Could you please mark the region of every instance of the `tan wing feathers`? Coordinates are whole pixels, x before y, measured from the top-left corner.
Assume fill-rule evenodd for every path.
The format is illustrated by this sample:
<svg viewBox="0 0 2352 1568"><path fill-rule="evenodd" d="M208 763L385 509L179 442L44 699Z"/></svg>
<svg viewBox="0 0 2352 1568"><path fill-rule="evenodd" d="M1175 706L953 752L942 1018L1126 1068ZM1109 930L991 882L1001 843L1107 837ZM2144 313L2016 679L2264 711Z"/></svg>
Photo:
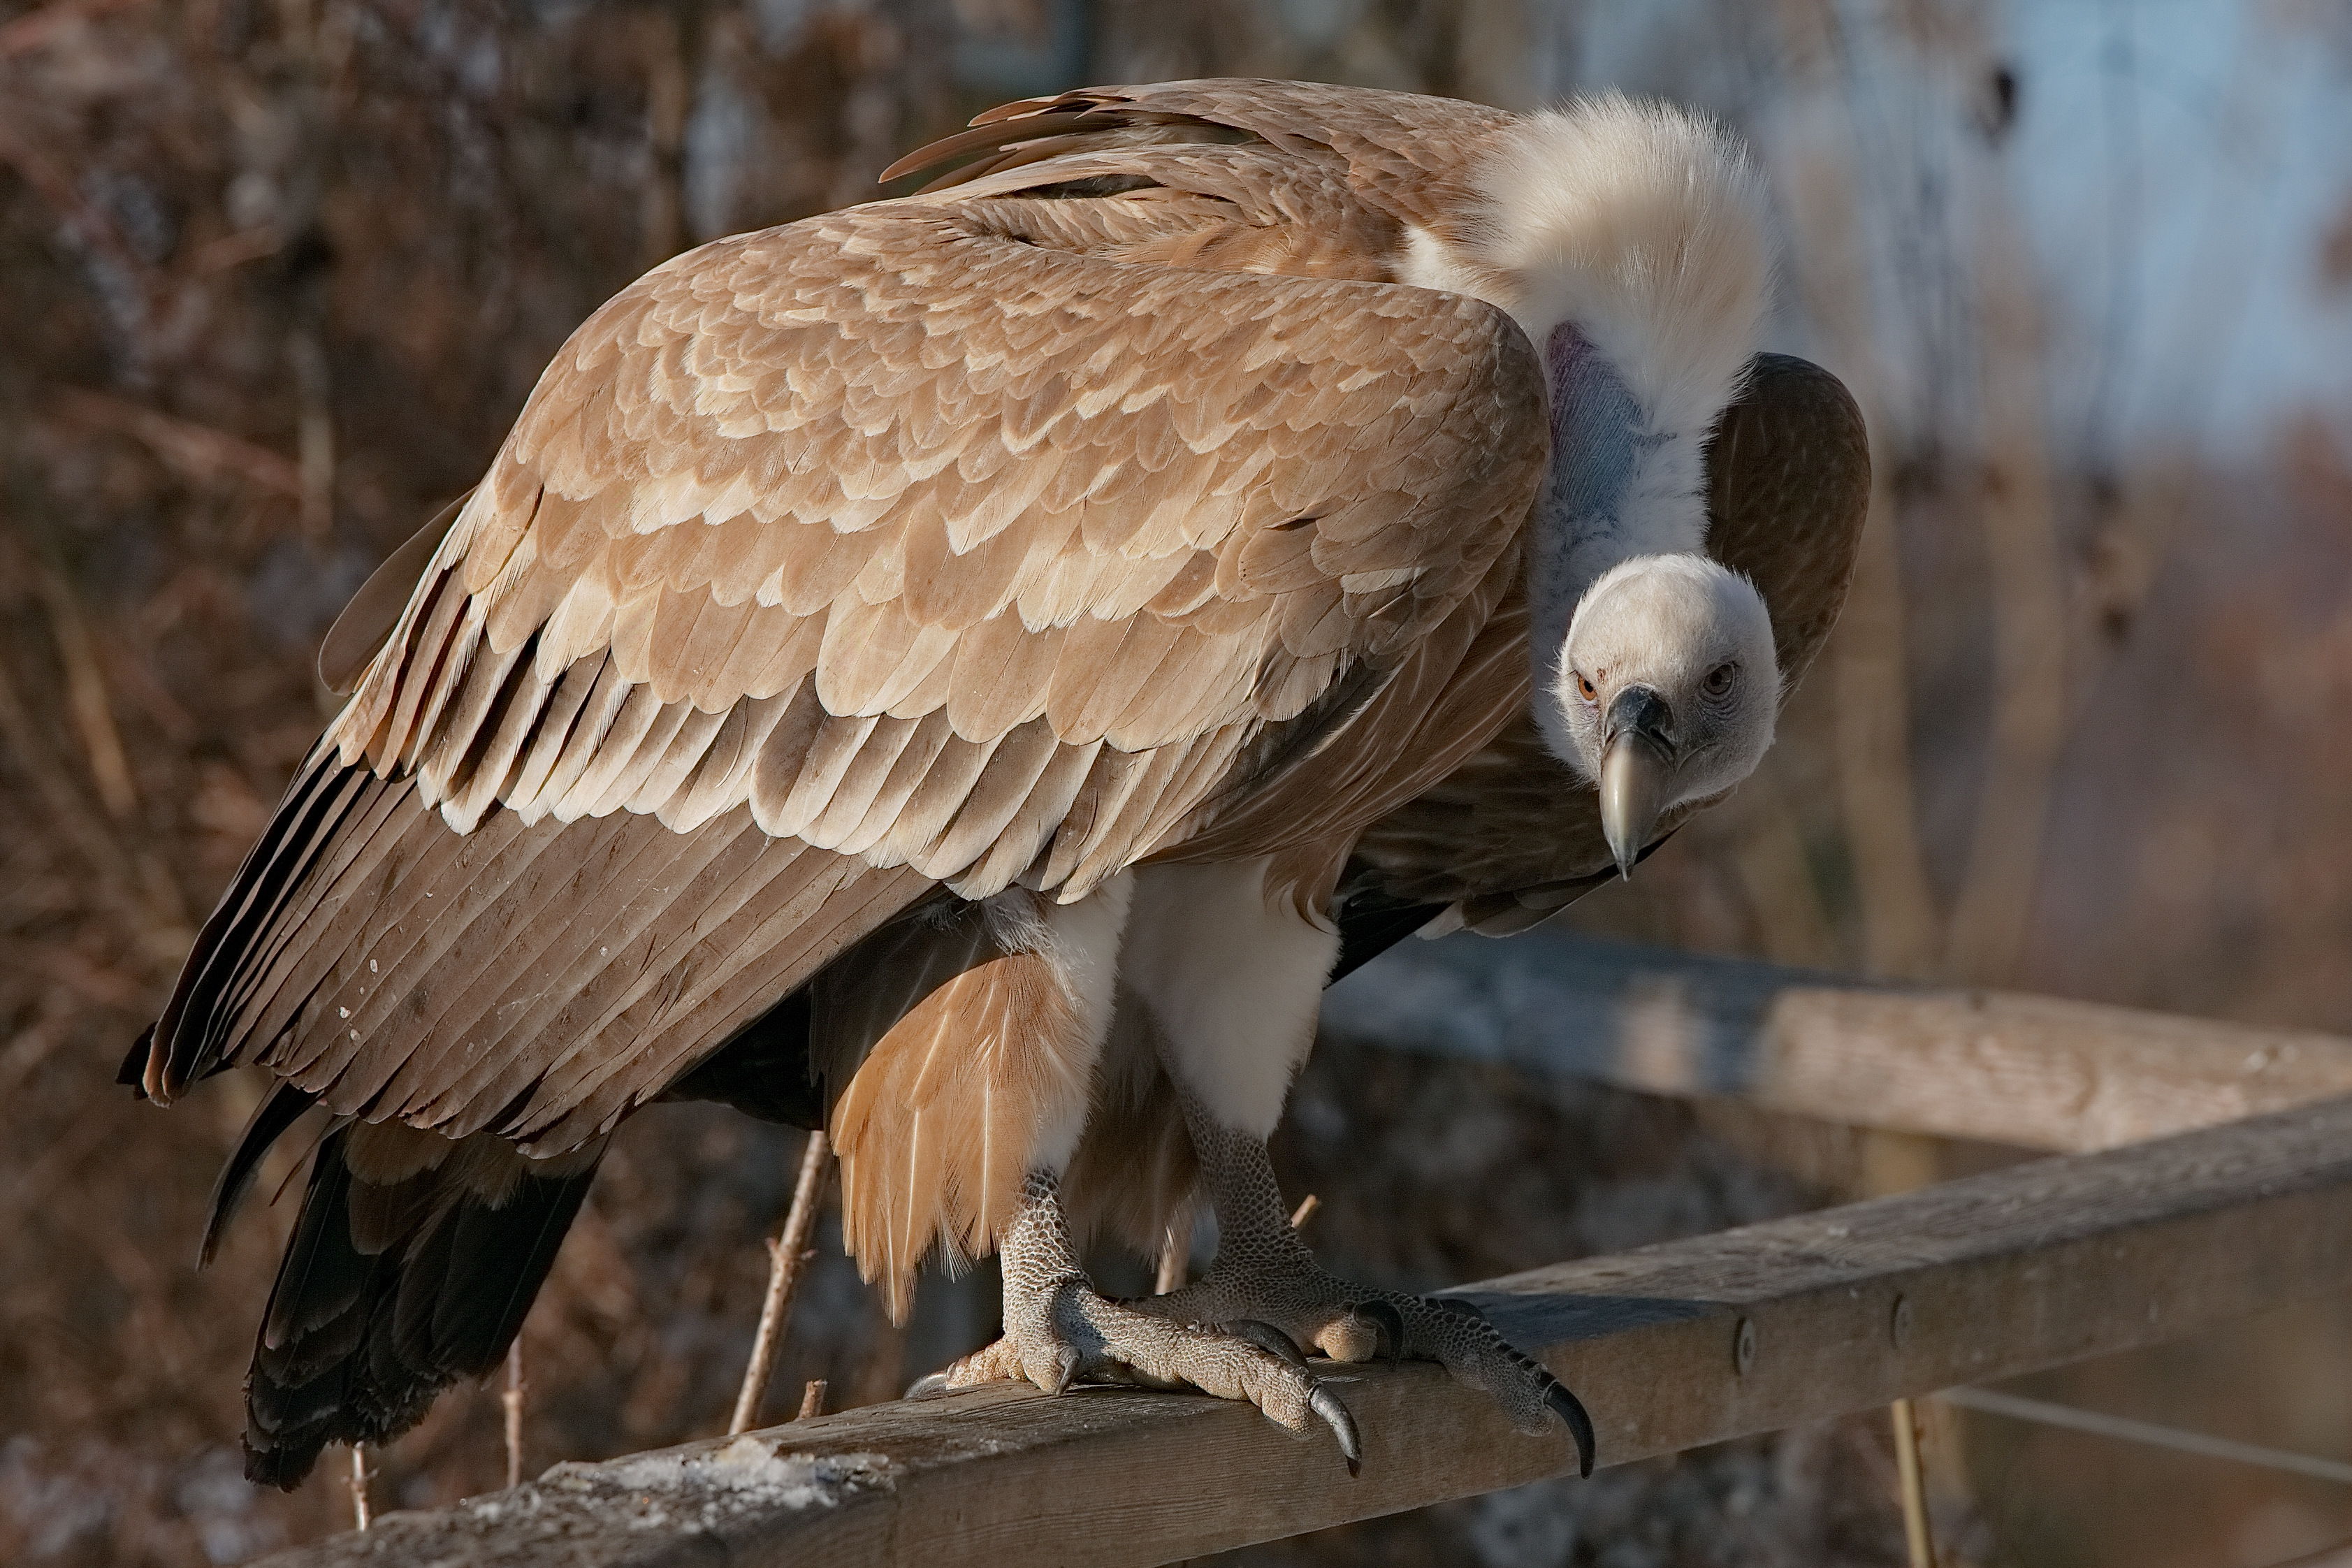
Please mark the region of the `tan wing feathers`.
<svg viewBox="0 0 2352 1568"><path fill-rule="evenodd" d="M1013 728L999 741L975 743L960 740L948 754L958 761L957 769L927 776L892 831L893 849L907 851L910 863L971 864L1003 837L1007 857L1021 856L1020 842L1006 832L1024 808L1044 815L1056 799L1056 790L1042 782L1057 767L1082 776L1092 757L1087 749L1065 748L1041 717ZM985 753L976 764L968 763L966 746ZM968 784L958 782L965 766L972 773ZM992 878L992 870L975 868L975 877Z"/></svg>
<svg viewBox="0 0 2352 1568"><path fill-rule="evenodd" d="M346 865L319 874L319 907L285 911L302 934L271 963L255 1005L240 1021L247 1037L260 1044L251 1057L306 1089L320 1092L330 1111L349 1116L368 1111L407 1050L381 1048L384 1027L404 1032L432 1014L433 990L404 982L454 952L459 962L479 958L480 949L457 946L466 918L458 899L493 900L527 868L535 839L515 853L520 826L501 816L478 843L440 830L436 840L406 781L400 781L378 831Z"/></svg>
<svg viewBox="0 0 2352 1568"><path fill-rule="evenodd" d="M482 612L435 605L411 640L446 643L454 665L509 642L537 613L542 647L579 658L605 624L617 675L650 689L579 723L553 761L515 714L551 697L552 680L511 700L489 745L466 730L507 691L498 652L453 709L447 679L394 700L386 735L424 734L438 751L428 786L475 759L541 784L526 805L562 816L667 806L662 789L695 776L718 721L687 718L781 689L808 655L772 662L754 689L747 647L806 641L804 622L825 616L813 668L827 711L910 723L943 708L962 741L989 742L1043 710L1066 744L1168 745L1251 714L1282 719L1303 709L1369 638L1396 642L1395 595L1376 626L1301 544L1256 542L1285 506L1347 507L1354 474L1400 433L1390 408L1473 395L1511 360L1511 333L1480 307L1452 309L1377 289L1301 309L1263 294L1276 283L1213 277L1175 295L1157 270L1043 277L1034 247L999 247L926 215L837 215L821 252L794 249L785 231L719 247L674 310L676 264L598 318L622 340L567 356L534 396L485 498L530 497L549 531L476 518L471 548L504 552L485 637ZM897 753L878 753L853 775L848 755L876 734L827 727L822 759L801 772L768 828L895 846L916 837L863 826ZM958 331L971 337L948 383L968 417L933 456L930 479L912 479L889 399L852 396L876 355L885 374ZM1099 334L1133 326L1197 364L1264 360L1272 374L1195 384L1153 378L1089 420L1068 363L1097 358ZM845 373L829 350L811 374L791 374L792 431L755 406L742 340L801 342L812 328L795 318L856 288L856 309L824 322L860 344ZM769 507L740 478L776 460L712 450L819 437L837 419L830 460L784 465L826 477L812 495L820 514L745 522ZM651 475L625 510L604 501L591 440L564 431L598 425L599 393L579 384L580 417L562 408L565 391L593 377L610 391L606 462ZM1487 560L1509 531L1526 472L1482 472L1486 524L1465 542ZM1179 671L1244 709L1139 700L1162 671ZM1371 544L1349 565L1412 575L1430 558ZM720 576L794 620L782 628L712 592ZM942 246L971 258L971 289L940 295ZM894 294L919 274L932 291L918 319L893 320ZM1100 845L1075 832L1058 865L1098 866ZM861 791L814 829L821 797L853 777ZM478 786L450 805L459 823L488 799ZM1178 583L1190 584L1174 617L1152 610ZM698 521L723 503L751 508L719 527ZM1039 647L1031 639L1057 626L1078 638ZM1003 278L1012 308L977 290ZM835 415L808 405L811 391L837 397ZM566 781L575 743L596 754ZM652 437L661 443L646 465L626 454ZM543 468L541 486L525 485L514 469ZM383 685L415 685L415 672L387 672ZM346 725L343 744L380 753ZM609 543L581 542L596 519ZM1283 279L1283 289L1349 289ZM968 638L996 657L965 658ZM933 876L968 869L926 859Z"/></svg>
<svg viewBox="0 0 2352 1568"><path fill-rule="evenodd" d="M968 898L1001 889L1027 873L1066 817L1105 749L1101 742L1075 746L1061 742L1041 719L1032 735L1054 740L1025 797L989 799L985 810L973 811L970 802L931 862L940 865L956 864L971 850L975 835L967 828L1001 820L1003 826L982 846L967 871L942 879L950 889ZM1032 759L1025 746L1015 755L1022 764ZM1006 783L1017 774L1009 767L1002 776Z"/></svg>
<svg viewBox="0 0 2352 1568"><path fill-rule="evenodd" d="M355 688L375 656L392 634L411 595L472 491L468 490L443 508L373 571L331 626L320 646L315 666L322 684L331 692L346 695Z"/></svg>
<svg viewBox="0 0 2352 1568"><path fill-rule="evenodd" d="M785 901L770 894L716 931L685 956L672 974L693 974L694 984L638 998L634 1016L605 1020L605 1037L650 1041L640 1053L578 1051L548 1079L544 1094L558 1106L569 1100L580 1084L579 1103L557 1120L522 1124L516 1131L532 1152L572 1148L616 1124L721 1043L764 1013L857 938L883 923L931 889L929 879L905 867L878 871L852 858L825 857L824 865L798 876Z"/></svg>
<svg viewBox="0 0 2352 1568"><path fill-rule="evenodd" d="M435 1047L411 1054L388 1081L384 1096L397 1113L416 1121L465 1132L497 1123L501 1131L520 1131L535 1125L516 1100L542 1079L545 1100L577 1099L579 1085L558 1082L558 1074L584 1058L614 1058L613 1068L643 1070L622 1055L595 1049L613 1019L647 994L670 994L689 977L678 961L699 935L754 903L767 883L759 874L769 847L746 822L726 821L676 849L656 839L640 847L624 817L614 817L597 835L609 848L593 880L555 867L540 872L538 887L501 906L523 905L509 921L475 921L486 943L514 942L518 961L545 961L545 971L521 970L534 984L516 984L514 972L487 971L458 996L431 1035ZM516 943L531 905L596 900L574 919L579 929L542 946ZM793 861L780 858L769 869L789 875ZM657 1022L638 1038L659 1040Z"/></svg>
<svg viewBox="0 0 2352 1568"><path fill-rule="evenodd" d="M381 828L390 808L384 793L365 774L341 774L314 767L298 777L268 833L252 853L219 908L209 917L156 1027L155 1047L142 1083L150 1095L167 1100L235 1055L249 1021L268 1005L289 950L296 947L300 920L318 905L323 888L317 868L347 866ZM280 924L272 916L291 906L296 922Z"/></svg>
<svg viewBox="0 0 2352 1568"><path fill-rule="evenodd" d="M361 974L354 956L341 958L320 987L351 1014L344 1043L332 1053L272 1063L307 1085L324 1089L330 1107L350 1114L389 1114L458 1135L480 1130L502 1110L505 1100L482 1100L483 1082L507 1068L536 1076L564 1047L562 1037L548 1026L578 950L625 949L658 914L639 889L649 883L668 892L729 845L729 835L704 835L677 847L631 835L625 816L572 830L572 841L558 847L554 835L500 813L478 831L478 858L442 847L425 818L408 834L415 857L396 885L404 895L396 923L371 933L365 954L383 969ZM550 930L536 912L551 905L573 910L563 930Z"/></svg>
<svg viewBox="0 0 2352 1568"><path fill-rule="evenodd" d="M240 978L244 1044L341 1103L455 1132L489 1128L550 1153L592 1140L830 956L941 880L975 898L1016 879L1071 897L1198 822L1202 801L1241 795L1269 724L1311 748L1387 683L1426 705L1414 638L1494 608L1481 584L1507 553L1541 462L1539 374L1514 328L1485 307L1381 285L1397 214L1364 205L1352 170L1272 125L1264 137L1312 172L1285 184L1267 149L1097 145L1089 157L1152 160L1175 184L1112 203L990 199L878 206L709 247L662 268L600 311L553 364L331 738L344 761L419 773L363 809L376 826L287 896L321 917L315 941L269 937L264 973ZM929 1225L982 1242L1003 1187L991 1156L938 1167L949 1207L890 1220L902 1251ZM1020 1118L1024 1068L938 1100ZM405 1005L368 992L360 962L396 966ZM322 1019L371 1006L358 1040Z"/></svg>
<svg viewBox="0 0 2352 1568"><path fill-rule="evenodd" d="M1443 778L1526 706L1524 603L1517 590L1518 553L1516 546L1495 562L1440 627L1412 645L1394 676L1345 707L1300 725L1297 733L1204 799L1190 818L1158 834L1150 844L1156 858L1181 859L1239 858L1274 853L1295 843L1323 842L1392 810ZM1517 663L1497 664L1484 652L1499 645L1516 648Z"/></svg>
<svg viewBox="0 0 2352 1568"><path fill-rule="evenodd" d="M919 892L923 879L767 837L741 812L697 834L679 834L625 813L583 827L528 826L502 813L470 837L452 835L426 814L407 781L370 781L362 811L373 831L335 834L329 853L289 890L272 928L309 939L298 953L282 941L247 952L273 972L244 1011L278 1012L295 992L307 1013L334 1016L336 1027L284 1035L266 1016L252 1023L277 1045L257 1055L346 1114L402 1118L455 1134L489 1127L526 1140L536 1154L576 1146L661 1087L830 956ZM596 1048L614 1035L637 1043L630 1053ZM607 963L600 950L626 950L632 963Z"/></svg>
<svg viewBox="0 0 2352 1568"><path fill-rule="evenodd" d="M580 813L566 809L572 787L595 760L599 747L636 689L620 678L609 657L600 654L580 659L566 672L548 707L542 710L531 742L504 793L507 805L530 823L551 814L560 821L576 820Z"/></svg>

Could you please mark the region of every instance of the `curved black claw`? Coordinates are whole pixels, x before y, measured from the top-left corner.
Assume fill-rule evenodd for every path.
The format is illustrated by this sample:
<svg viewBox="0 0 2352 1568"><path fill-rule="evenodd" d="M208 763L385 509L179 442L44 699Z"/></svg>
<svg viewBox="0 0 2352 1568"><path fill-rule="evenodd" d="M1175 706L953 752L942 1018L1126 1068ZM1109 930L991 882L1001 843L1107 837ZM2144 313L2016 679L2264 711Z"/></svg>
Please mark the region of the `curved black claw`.
<svg viewBox="0 0 2352 1568"><path fill-rule="evenodd" d="M1362 1463L1362 1450L1359 1433L1352 1417L1333 1390L1326 1384L1318 1384L1309 1396L1309 1405L1330 1427L1343 1454L1351 1478L1360 1476Z"/></svg>
<svg viewBox="0 0 2352 1568"><path fill-rule="evenodd" d="M1553 1378L1545 1391L1545 1401L1566 1423L1577 1446L1580 1460L1580 1477L1589 1479L1595 1466L1596 1435L1591 1418L1579 1399L1563 1384Z"/></svg>
<svg viewBox="0 0 2352 1568"><path fill-rule="evenodd" d="M919 1378L908 1386L903 1395L907 1400L918 1400L934 1397L950 1391L950 1384L946 1373L942 1371L929 1373Z"/></svg>
<svg viewBox="0 0 2352 1568"><path fill-rule="evenodd" d="M1220 1331L1244 1339L1282 1360L1295 1369L1303 1372L1307 1369L1307 1358L1294 1340L1275 1325L1257 1319L1237 1319L1220 1325Z"/></svg>
<svg viewBox="0 0 2352 1568"><path fill-rule="evenodd" d="M1387 1347L1391 1369L1400 1363L1407 1342L1406 1325L1402 1311L1392 1302L1378 1297L1349 1304L1348 1311L1371 1318L1379 1325Z"/></svg>
<svg viewBox="0 0 2352 1568"><path fill-rule="evenodd" d="M1440 1295L1428 1298L1433 1304L1458 1316L1465 1317L1491 1327L1491 1321L1482 1309L1467 1300L1460 1297Z"/></svg>

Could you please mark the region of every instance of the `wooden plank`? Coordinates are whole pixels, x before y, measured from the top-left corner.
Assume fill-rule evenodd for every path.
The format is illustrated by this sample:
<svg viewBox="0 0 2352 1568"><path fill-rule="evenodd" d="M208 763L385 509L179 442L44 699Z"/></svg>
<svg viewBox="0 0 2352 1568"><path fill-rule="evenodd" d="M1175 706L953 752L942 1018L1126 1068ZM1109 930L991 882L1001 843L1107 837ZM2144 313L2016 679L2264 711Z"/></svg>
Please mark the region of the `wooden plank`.
<svg viewBox="0 0 2352 1568"><path fill-rule="evenodd" d="M2163 1340L2352 1282L2352 1100L2346 1099L2095 1155L2041 1160L1918 1192L1491 1281L1465 1292L1579 1391L1596 1419L1603 1464L1625 1462ZM269 1559L276 1568L341 1568L370 1563L628 1568L685 1563L953 1565L1158 1563L1561 1474L1574 1462L1566 1436L1514 1435L1485 1399L1425 1364L1368 1370L1342 1393L1363 1429L1368 1461L1353 1480L1327 1436L1295 1442L1247 1408L1201 1397L1095 1388L1053 1399L1008 1386L859 1411L598 1465L558 1465L537 1482L437 1512L383 1515L373 1530Z"/></svg>
<svg viewBox="0 0 2352 1568"><path fill-rule="evenodd" d="M1463 933L1432 942L1406 942L1329 991L1322 1012L1325 1028L1393 1048L1501 1061L1665 1095L1727 1095L1769 1109L1841 1122L2067 1152L2093 1152L2352 1092L2352 1040L2016 994L1881 986L1756 962L1698 956L1538 930L1503 942Z"/></svg>

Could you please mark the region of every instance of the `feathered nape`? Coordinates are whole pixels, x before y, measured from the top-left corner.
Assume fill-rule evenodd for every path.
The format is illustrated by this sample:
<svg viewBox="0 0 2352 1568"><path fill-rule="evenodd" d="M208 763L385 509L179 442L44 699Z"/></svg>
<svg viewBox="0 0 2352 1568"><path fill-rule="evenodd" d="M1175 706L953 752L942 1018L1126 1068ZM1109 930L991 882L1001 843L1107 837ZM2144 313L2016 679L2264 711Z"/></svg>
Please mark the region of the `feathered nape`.
<svg viewBox="0 0 2352 1568"><path fill-rule="evenodd" d="M1512 314L1540 346L1559 323L1572 321L1614 366L1657 433L1703 433L1735 394L1742 369L1759 348L1772 271L1763 187L1743 150L1721 127L1685 108L1612 93L1529 116L1497 139L1475 177L1482 205L1464 229L1463 259L1491 280L1489 300Z"/></svg>

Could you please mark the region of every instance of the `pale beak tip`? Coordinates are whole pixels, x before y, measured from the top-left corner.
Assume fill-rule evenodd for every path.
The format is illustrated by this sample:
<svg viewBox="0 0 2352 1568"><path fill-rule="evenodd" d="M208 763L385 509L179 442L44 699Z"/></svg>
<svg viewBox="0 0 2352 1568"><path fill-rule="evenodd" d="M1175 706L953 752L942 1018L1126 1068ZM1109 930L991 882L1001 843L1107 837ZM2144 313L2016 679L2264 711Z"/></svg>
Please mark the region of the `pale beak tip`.
<svg viewBox="0 0 2352 1568"><path fill-rule="evenodd" d="M1631 869L1636 864L1664 805L1669 769L1664 757L1654 743L1639 734L1619 737L1605 754L1600 784L1600 808L1604 838L1622 879L1630 880Z"/></svg>

